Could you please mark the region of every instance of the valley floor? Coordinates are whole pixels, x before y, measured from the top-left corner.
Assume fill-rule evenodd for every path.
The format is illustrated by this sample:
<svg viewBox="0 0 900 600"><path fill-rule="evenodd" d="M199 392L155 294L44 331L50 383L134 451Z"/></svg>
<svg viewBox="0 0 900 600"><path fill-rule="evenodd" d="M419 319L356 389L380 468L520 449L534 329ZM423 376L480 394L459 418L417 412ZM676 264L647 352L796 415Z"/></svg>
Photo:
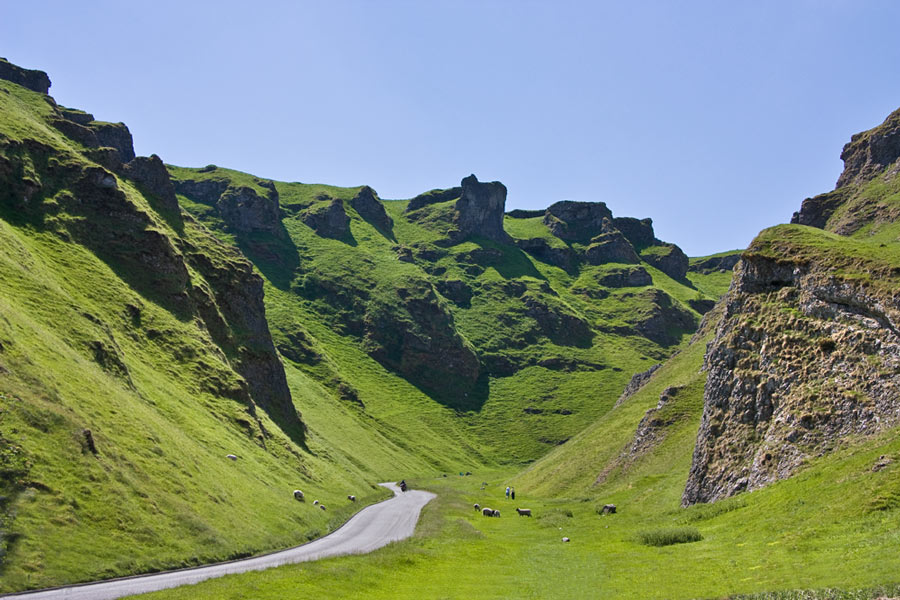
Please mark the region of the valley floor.
<svg viewBox="0 0 900 600"><path fill-rule="evenodd" d="M531 497L522 489L516 501L504 499L503 490L512 474L500 472L418 480L413 485L436 492L439 497L425 508L415 537L368 555L338 558L214 580L201 584L140 597L148 600L252 598L680 598L715 597L807 588L870 588L864 592L780 593L759 598L850 598L875 597L874 586L888 585L887 592L898 591L900 560L895 550L900 539L900 511L875 509L866 501L867 491L852 483L879 455L900 450L899 442L885 440L882 445L841 452L839 461L822 461L793 479L724 502L681 509L670 489L648 477L606 498L547 499ZM642 545L639 536L672 528L697 530L703 540L661 547ZM501 510L502 518L486 518L472 508L475 502ZM607 500L619 505L616 515L600 516L596 510ZM531 507L535 517L518 517L515 507Z"/></svg>

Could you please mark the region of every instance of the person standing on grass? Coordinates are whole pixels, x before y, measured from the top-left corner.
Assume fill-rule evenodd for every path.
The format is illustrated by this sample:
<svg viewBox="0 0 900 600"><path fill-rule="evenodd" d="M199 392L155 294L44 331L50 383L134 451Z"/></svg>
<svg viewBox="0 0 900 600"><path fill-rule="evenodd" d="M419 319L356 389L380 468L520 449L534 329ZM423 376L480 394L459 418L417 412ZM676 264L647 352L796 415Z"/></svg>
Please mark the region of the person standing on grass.
<svg viewBox="0 0 900 600"><path fill-rule="evenodd" d="M514 488L510 488L510 496L513 501L515 498L515 493Z"/></svg>
<svg viewBox="0 0 900 600"><path fill-rule="evenodd" d="M511 487L507 486L505 492L506 499L509 499L510 497L510 488Z"/></svg>

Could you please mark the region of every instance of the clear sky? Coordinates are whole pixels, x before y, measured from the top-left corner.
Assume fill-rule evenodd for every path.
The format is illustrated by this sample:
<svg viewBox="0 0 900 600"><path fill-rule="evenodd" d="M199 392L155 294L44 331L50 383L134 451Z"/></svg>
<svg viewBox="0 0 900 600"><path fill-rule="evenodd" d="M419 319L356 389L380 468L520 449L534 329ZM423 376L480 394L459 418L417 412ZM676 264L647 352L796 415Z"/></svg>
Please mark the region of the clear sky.
<svg viewBox="0 0 900 600"><path fill-rule="evenodd" d="M678 243L691 256L745 246L761 228L788 221L803 198L832 189L841 169L840 150L851 134L875 126L900 105L900 2L892 0L664 1L591 2L455 1L190 2L76 2L0 0L0 54L16 64L49 72L57 101L130 126L138 154L158 154L167 162L193 167L212 163L280 180L373 186L383 198L406 198L431 188L453 186L471 172L483 180L502 180L509 189L507 208L542 208L561 199L605 201L617 216L653 217L658 238Z"/></svg>

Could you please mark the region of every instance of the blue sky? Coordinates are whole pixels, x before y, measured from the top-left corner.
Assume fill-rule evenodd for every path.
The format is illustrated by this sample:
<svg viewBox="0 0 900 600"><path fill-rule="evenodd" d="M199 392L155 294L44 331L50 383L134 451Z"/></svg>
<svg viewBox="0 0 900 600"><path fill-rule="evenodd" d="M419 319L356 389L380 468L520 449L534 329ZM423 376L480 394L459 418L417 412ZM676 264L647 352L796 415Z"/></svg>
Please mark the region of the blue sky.
<svg viewBox="0 0 900 600"><path fill-rule="evenodd" d="M383 198L406 198L431 188L453 186L471 172L483 180L502 180L509 189L507 208L541 208L561 199L605 201L617 216L653 217L658 237L678 243L692 256L745 246L761 228L787 221L802 199L831 189L841 170L840 150L851 134L875 126L900 105L900 1L820 0L729 2L457 2L425 1L221 2L28 2L0 0L0 54L17 64L49 72L57 101L130 126L138 154L156 153L168 162L192 167L213 163L280 180L373 186Z"/></svg>

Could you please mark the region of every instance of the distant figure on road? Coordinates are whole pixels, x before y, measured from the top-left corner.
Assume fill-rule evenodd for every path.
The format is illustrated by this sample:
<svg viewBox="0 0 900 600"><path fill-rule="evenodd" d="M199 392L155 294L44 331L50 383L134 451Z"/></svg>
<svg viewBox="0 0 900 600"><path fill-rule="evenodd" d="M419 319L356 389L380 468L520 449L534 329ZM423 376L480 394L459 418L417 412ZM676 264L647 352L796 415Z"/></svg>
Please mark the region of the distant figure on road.
<svg viewBox="0 0 900 600"><path fill-rule="evenodd" d="M510 497L510 488L508 485L505 490L505 496L508 500Z"/></svg>
<svg viewBox="0 0 900 600"><path fill-rule="evenodd" d="M515 498L515 492L514 488L510 488L510 496L513 501Z"/></svg>

